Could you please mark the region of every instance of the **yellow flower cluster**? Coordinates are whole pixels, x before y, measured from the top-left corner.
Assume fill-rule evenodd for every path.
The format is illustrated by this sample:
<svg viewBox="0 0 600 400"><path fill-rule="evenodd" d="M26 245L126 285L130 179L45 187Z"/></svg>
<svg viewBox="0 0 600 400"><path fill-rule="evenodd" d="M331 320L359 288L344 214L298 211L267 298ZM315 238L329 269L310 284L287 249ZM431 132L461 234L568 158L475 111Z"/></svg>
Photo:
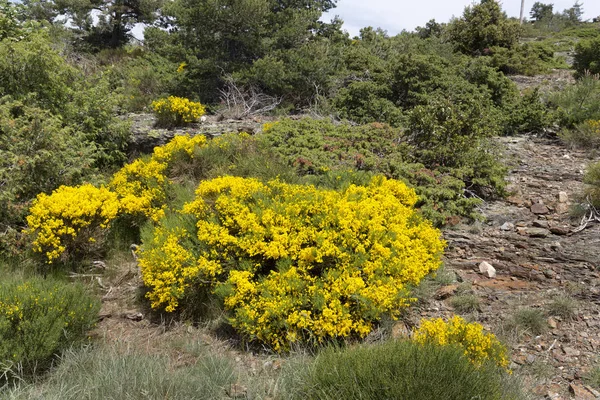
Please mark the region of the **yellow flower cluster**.
<svg viewBox="0 0 600 400"><path fill-rule="evenodd" d="M600 120L586 120L583 124L584 129L587 131L592 132L596 134L600 134Z"/></svg>
<svg viewBox="0 0 600 400"><path fill-rule="evenodd" d="M164 214L167 178L164 174L167 167L166 163L158 162L152 159L148 161L138 159L124 167L113 175L110 185L111 190L118 195L120 208L123 213L135 216L141 216L149 218L154 221L158 221Z"/></svg>
<svg viewBox="0 0 600 400"><path fill-rule="evenodd" d="M191 137L186 135L176 137L166 145L155 148L152 157L148 160L139 159L125 166L114 174L108 188L97 188L89 184L76 187L61 187L50 195L40 194L34 202L27 218L29 228L25 232L34 237L33 251L44 254L48 263L52 263L69 249L86 242L90 243L96 240L95 235L108 227L111 221L120 215L129 215L144 221L147 217L155 222L164 216L166 205L166 192L169 182L166 174L171 160L179 154L192 157L195 149L207 145L206 139L203 135Z"/></svg>
<svg viewBox="0 0 600 400"><path fill-rule="evenodd" d="M272 129L278 122L279 121L275 121L273 122L268 122L264 123L262 127L262 131L265 133Z"/></svg>
<svg viewBox="0 0 600 400"><path fill-rule="evenodd" d="M421 320L420 328L414 332L413 339L420 344L431 343L444 346L447 345L455 345L463 349L466 357L476 365L480 365L485 362L490 361L503 368L507 368L509 361L506 348L493 334L484 332L482 326L477 323L468 323L462 318L458 316L454 316L450 321L445 322L440 318L427 320L425 319Z"/></svg>
<svg viewBox="0 0 600 400"><path fill-rule="evenodd" d="M155 148L150 160L139 159L125 166L121 170L114 174L109 187L118 195L121 209L121 213L149 218L155 222L164 216L166 205L166 194L169 181L166 175L170 163L177 155L183 155L192 158L195 150L207 145L206 137L202 135L191 137L187 135L180 135L174 137L169 143Z"/></svg>
<svg viewBox="0 0 600 400"><path fill-rule="evenodd" d="M153 307L173 311L186 294L209 285L224 298L225 308L232 312L231 323L236 329L251 338L260 340L280 350L301 339L323 340L327 338L354 336L363 337L371 331L373 323L385 313L395 316L411 301L406 288L408 284L416 284L426 275L439 267L441 253L445 245L438 230L418 218L412 208L417 200L414 191L398 181L377 177L366 187L352 185L342 192L301 185L291 185L276 181L264 183L254 179L227 176L200 183L196 193L196 200L185 205L182 212L195 217L197 230L194 237L178 230L158 225L152 243L145 243L140 260L144 281L151 290L148 295Z"/></svg>
<svg viewBox="0 0 600 400"><path fill-rule="evenodd" d="M168 96L170 97L157 100L152 102L152 107L157 117L159 124L165 126L181 126L185 124L197 121L206 111L204 106L198 102L193 102L188 99L174 96Z"/></svg>
<svg viewBox="0 0 600 400"><path fill-rule="evenodd" d="M89 184L76 187L61 186L50 195L39 194L30 209L30 214L27 218L28 226L27 233L35 237L33 244L33 251L43 253L49 264L59 258L68 247L73 248L80 233L85 229L88 243L94 241L94 236L101 230L107 228L111 221L119 214L119 204L116 194L103 187L97 188Z"/></svg>
<svg viewBox="0 0 600 400"><path fill-rule="evenodd" d="M206 147L207 143L206 137L203 135L198 135L191 137L187 135L177 135L168 143L162 146L155 147L151 160L162 163L169 163L176 154L185 154L191 158L193 158L194 151L198 148ZM220 139L217 138L213 140Z"/></svg>

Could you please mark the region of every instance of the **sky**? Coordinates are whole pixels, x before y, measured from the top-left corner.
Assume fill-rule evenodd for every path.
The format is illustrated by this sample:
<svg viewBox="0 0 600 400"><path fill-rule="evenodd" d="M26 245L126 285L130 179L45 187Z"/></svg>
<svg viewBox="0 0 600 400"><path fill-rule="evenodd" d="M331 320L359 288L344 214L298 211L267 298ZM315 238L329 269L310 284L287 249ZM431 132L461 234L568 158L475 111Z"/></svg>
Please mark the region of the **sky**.
<svg viewBox="0 0 600 400"><path fill-rule="evenodd" d="M360 29L367 26L379 27L387 31L391 35L397 34L404 29L411 31L418 26L424 26L427 21L434 18L438 22L447 22L454 16L461 16L465 6L472 4L472 0L338 0L337 7L329 11L322 19L327 21L338 14L344 22L344 28L353 36L358 35ZM583 19L589 19L600 16L600 0L581 0L584 12ZM521 0L503 0L502 4L509 17L519 17ZM541 2L554 4L554 12L561 11L572 6L576 0L541 0ZM525 16L529 17L529 12L536 0L526 0L525 5Z"/></svg>

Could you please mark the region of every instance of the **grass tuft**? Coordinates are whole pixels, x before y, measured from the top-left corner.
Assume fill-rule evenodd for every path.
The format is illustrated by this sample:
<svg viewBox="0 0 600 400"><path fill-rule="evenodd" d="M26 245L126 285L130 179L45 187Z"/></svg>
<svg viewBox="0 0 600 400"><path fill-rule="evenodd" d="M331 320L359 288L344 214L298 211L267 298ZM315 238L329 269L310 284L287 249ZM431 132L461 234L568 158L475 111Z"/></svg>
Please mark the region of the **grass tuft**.
<svg viewBox="0 0 600 400"><path fill-rule="evenodd" d="M23 385L19 387L5 388L5 398L12 400L30 399L59 400L102 399L127 399L131 400L154 399L186 400L191 399L216 399L224 397L226 389L235 384L234 368L229 362L219 357L204 355L197 358L191 364L175 369L165 356L143 354L116 348L88 348L78 352L68 351L63 357L59 365L46 382L36 385Z"/></svg>

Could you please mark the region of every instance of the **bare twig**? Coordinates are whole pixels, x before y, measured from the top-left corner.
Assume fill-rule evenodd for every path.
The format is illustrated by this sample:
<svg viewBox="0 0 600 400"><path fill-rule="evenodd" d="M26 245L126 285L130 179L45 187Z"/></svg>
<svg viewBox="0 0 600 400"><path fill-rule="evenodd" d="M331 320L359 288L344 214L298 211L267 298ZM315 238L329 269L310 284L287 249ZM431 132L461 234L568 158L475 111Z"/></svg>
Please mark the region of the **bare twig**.
<svg viewBox="0 0 600 400"><path fill-rule="evenodd" d="M585 202L583 205L587 210L581 220L580 224L577 228L573 229L571 233L577 233L582 231L588 227L589 223L594 222L600 222L600 213L596 207L592 204L591 200L588 195Z"/></svg>
<svg viewBox="0 0 600 400"><path fill-rule="evenodd" d="M220 89L221 101L227 109L227 113L233 117L240 119L246 117L260 115L267 113L275 109L282 101L281 97L270 96L265 94L253 86L241 87L235 82L234 78L229 75L224 77L225 83L224 89Z"/></svg>

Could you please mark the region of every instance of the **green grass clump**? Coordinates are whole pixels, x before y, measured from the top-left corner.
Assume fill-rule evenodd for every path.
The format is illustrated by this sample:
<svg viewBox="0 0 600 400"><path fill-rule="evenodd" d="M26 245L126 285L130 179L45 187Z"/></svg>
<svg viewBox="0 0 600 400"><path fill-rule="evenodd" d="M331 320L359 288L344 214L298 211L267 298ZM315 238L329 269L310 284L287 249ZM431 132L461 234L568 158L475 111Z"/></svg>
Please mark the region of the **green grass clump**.
<svg viewBox="0 0 600 400"><path fill-rule="evenodd" d="M26 385L5 389L6 398L11 400L32 399L57 400L106 399L127 399L131 400L164 399L177 400L226 398L225 391L233 383L235 378L232 365L223 358L203 355L194 359L194 364L174 369L166 356L141 354L128 350L121 350L117 348L90 348L77 352L67 352L56 370L51 374L46 382L36 385Z"/></svg>
<svg viewBox="0 0 600 400"><path fill-rule="evenodd" d="M584 376L584 380L591 386L597 389L600 389L600 366L596 365L587 375Z"/></svg>
<svg viewBox="0 0 600 400"><path fill-rule="evenodd" d="M509 321L509 325L518 330L527 332L536 335L542 334L547 330L548 326L545 314L542 309L528 308L521 308L514 313Z"/></svg>
<svg viewBox="0 0 600 400"><path fill-rule="evenodd" d="M576 300L569 296L563 295L559 295L553 299L550 303L546 305L546 309L548 314L552 316L556 316L560 317L565 320L572 320L575 316L577 312L578 305Z"/></svg>
<svg viewBox="0 0 600 400"><path fill-rule="evenodd" d="M471 294L466 294L464 295L459 295L454 297L450 299L450 305L459 313L468 313L478 311L480 310L480 302L479 298L475 295Z"/></svg>
<svg viewBox="0 0 600 400"><path fill-rule="evenodd" d="M306 368L291 375L288 390L291 398L328 399L403 399L420 400L443 399L447 400L460 399L520 399L524 398L516 381L497 367L487 364L477 367L466 358L459 348L444 346L422 345L407 341L397 341L373 346L364 346L342 350L331 348L325 350Z"/></svg>

